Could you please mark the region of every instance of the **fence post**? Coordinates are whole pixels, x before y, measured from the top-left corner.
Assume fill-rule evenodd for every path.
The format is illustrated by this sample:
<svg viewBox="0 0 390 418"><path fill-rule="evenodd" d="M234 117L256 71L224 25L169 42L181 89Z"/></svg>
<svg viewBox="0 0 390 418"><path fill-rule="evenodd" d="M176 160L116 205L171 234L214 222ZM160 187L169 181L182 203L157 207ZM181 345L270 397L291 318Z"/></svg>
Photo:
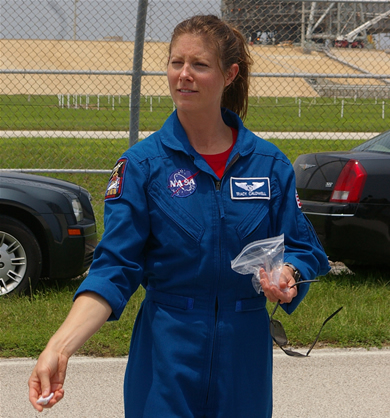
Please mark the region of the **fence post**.
<svg viewBox="0 0 390 418"><path fill-rule="evenodd" d="M129 143L130 147L138 142L139 119L140 111L140 96L142 72L142 68L143 54L145 31L147 12L148 4L148 0L138 0L138 7L136 29L134 49L133 68L132 80L130 114Z"/></svg>

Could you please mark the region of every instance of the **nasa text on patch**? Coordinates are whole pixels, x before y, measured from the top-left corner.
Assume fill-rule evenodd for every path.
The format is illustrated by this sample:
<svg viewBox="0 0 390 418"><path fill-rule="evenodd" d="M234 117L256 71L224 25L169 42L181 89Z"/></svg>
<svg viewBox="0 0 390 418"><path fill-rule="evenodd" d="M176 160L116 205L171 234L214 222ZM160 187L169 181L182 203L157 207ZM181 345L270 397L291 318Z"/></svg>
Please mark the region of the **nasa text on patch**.
<svg viewBox="0 0 390 418"><path fill-rule="evenodd" d="M106 191L105 200L118 198L121 196L123 189L124 173L127 162L127 158L122 158L118 160L111 174Z"/></svg>
<svg viewBox="0 0 390 418"><path fill-rule="evenodd" d="M230 177L230 185L231 197L233 200L248 199L265 199L269 200L271 195L270 190L270 181L268 177L250 178L240 178Z"/></svg>
<svg viewBox="0 0 390 418"><path fill-rule="evenodd" d="M197 187L197 184L195 178L198 175L199 171L194 174L188 169L177 169L171 173L168 179L168 188L171 192L171 197L177 197L182 198L187 197L194 193Z"/></svg>

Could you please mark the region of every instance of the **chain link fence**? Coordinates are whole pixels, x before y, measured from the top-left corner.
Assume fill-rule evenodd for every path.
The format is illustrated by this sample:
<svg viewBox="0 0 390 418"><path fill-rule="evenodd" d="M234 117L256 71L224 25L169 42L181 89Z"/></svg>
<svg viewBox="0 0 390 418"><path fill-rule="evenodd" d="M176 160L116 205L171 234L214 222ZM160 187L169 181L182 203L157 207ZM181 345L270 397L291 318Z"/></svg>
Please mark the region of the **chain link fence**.
<svg viewBox="0 0 390 418"><path fill-rule="evenodd" d="M246 125L261 136L274 142L293 160L298 154L315 150L345 149L390 127L390 5L388 1L336 2L200 0L196 1L60 0L37 1L1 0L0 121L1 140L0 169L52 172L56 171L107 172L125 149L132 144L131 129L136 142L159 128L175 107L170 97L165 73L169 38L174 26L180 21L195 14L215 14L237 25L248 40L254 61L251 80L250 104ZM134 82L139 75L139 86Z"/></svg>

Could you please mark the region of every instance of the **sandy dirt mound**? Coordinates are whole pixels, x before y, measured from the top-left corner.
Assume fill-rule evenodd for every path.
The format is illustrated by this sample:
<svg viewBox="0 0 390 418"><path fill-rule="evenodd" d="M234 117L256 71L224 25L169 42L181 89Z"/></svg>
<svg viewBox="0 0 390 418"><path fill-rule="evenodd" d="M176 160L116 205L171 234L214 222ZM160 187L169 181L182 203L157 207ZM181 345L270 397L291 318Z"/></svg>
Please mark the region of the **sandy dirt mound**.
<svg viewBox="0 0 390 418"><path fill-rule="evenodd" d="M1 94L36 94L127 95L131 93L131 72L133 65L134 42L33 40L3 40L0 43L1 54L0 67L7 70L39 70L41 74L0 74ZM251 52L254 59L253 73L265 73L286 74L308 72L314 73L351 74L360 72L316 52L305 55L299 47L250 46ZM316 97L317 93L303 78L263 77L252 77L250 92L252 96L291 97ZM165 72L168 44L162 43L146 42L144 48L144 57L143 70L153 72ZM384 53L373 55L372 51L356 50L341 51L335 51L340 57L375 73L378 61L389 63L389 57ZM170 95L165 75L151 75L143 77L141 93L145 95ZM110 72L107 74L49 74L49 70L58 71L95 71ZM117 74L116 72L127 72L127 74Z"/></svg>

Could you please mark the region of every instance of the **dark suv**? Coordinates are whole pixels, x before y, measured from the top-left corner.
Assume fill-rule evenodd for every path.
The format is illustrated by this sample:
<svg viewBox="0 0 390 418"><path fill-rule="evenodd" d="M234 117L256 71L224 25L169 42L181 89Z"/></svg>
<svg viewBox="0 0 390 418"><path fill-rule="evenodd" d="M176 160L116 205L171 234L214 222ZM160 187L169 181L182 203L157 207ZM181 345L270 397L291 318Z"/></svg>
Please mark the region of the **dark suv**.
<svg viewBox="0 0 390 418"><path fill-rule="evenodd" d="M86 271L91 264L97 241L96 223L91 202L91 197L88 191L72 183L43 176L9 172L0 172L0 296L11 293L28 293L36 284L40 277L48 277L52 279L63 279L77 277Z"/></svg>

